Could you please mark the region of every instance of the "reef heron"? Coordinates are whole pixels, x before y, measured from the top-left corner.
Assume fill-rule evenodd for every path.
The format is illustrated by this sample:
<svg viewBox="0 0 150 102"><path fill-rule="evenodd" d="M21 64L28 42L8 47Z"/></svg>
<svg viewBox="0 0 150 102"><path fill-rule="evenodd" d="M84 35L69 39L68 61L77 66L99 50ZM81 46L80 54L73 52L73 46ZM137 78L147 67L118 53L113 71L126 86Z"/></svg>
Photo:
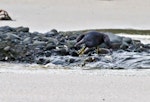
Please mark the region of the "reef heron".
<svg viewBox="0 0 150 102"><path fill-rule="evenodd" d="M75 45L76 47L82 44L85 44L85 46L80 50L78 54L80 55L85 53L85 51L86 51L90 48L96 47L94 48L98 49L96 51L98 54L99 50L99 45L103 43L105 43L110 49L111 47L111 45L110 40L108 36L107 34L106 36L106 34L94 31L90 32L89 32L79 35L76 40L77 42Z"/></svg>

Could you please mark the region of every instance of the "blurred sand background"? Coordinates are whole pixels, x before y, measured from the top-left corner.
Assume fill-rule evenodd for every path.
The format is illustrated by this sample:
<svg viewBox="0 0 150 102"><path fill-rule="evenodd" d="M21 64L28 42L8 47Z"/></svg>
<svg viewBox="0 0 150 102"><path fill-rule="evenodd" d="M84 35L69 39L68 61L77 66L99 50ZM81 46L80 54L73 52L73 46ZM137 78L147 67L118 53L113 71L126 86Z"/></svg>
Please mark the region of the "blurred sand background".
<svg viewBox="0 0 150 102"><path fill-rule="evenodd" d="M6 71L0 70L0 102L149 102L150 98L150 70L122 70L114 70L119 74L114 74L114 71L110 70L100 71L93 70L88 72L90 74L82 74L87 72L85 71L72 71L66 70L62 71L58 69L59 70L51 70L47 72L47 69L43 74L42 70L37 72L32 70L24 74L23 71L15 70L16 72ZM46 32L54 28L60 30L73 30L103 28L127 28L146 29L150 29L150 12L149 14L150 6L150 0L0 0L0 9L6 10L15 21L0 21L0 26L6 26L6 25L15 27L22 26L26 26L31 28L31 31ZM19 65L6 64L0 67L13 67L18 66L19 70ZM24 67L20 65L21 69Z"/></svg>
<svg viewBox="0 0 150 102"><path fill-rule="evenodd" d="M45 32L54 28L60 30L73 30L103 28L128 28L145 29L149 29L150 27L150 20L149 22L150 14L149 12L150 8L150 0L62 0L11 0L1 0L0 5L1 9L5 9L15 21L13 22L0 22L0 26L3 25L18 26L26 26L31 28L31 31L40 31Z"/></svg>

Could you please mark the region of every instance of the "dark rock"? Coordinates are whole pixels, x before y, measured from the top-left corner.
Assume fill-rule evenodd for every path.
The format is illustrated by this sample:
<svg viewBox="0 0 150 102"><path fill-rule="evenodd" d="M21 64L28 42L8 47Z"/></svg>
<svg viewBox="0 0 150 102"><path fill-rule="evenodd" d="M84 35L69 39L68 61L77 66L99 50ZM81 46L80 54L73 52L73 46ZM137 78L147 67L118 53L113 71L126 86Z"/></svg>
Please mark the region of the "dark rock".
<svg viewBox="0 0 150 102"><path fill-rule="evenodd" d="M56 48L56 45L52 44L50 44L50 43L46 45L45 49L47 50L51 50Z"/></svg>
<svg viewBox="0 0 150 102"><path fill-rule="evenodd" d="M8 46L4 48L4 51L9 51L11 49L10 46Z"/></svg>
<svg viewBox="0 0 150 102"><path fill-rule="evenodd" d="M19 36L13 33L9 33L11 32L4 34L7 35L6 39L8 40L21 39Z"/></svg>
<svg viewBox="0 0 150 102"><path fill-rule="evenodd" d="M52 55L51 52L52 51L45 51L45 55L46 57L50 57Z"/></svg>
<svg viewBox="0 0 150 102"><path fill-rule="evenodd" d="M36 39L33 43L33 46L46 46L46 42L42 41L38 41Z"/></svg>
<svg viewBox="0 0 150 102"><path fill-rule="evenodd" d="M72 35L68 37L68 40L76 40L77 36L76 35Z"/></svg>
<svg viewBox="0 0 150 102"><path fill-rule="evenodd" d="M12 20L12 19L9 15L7 11L0 9L0 20Z"/></svg>
<svg viewBox="0 0 150 102"><path fill-rule="evenodd" d="M36 62L37 64L41 64L44 65L50 63L50 61L46 59L42 58L39 58Z"/></svg>
<svg viewBox="0 0 150 102"><path fill-rule="evenodd" d="M58 31L56 29L52 29L51 32L55 32L53 33L58 34Z"/></svg>
<svg viewBox="0 0 150 102"><path fill-rule="evenodd" d="M55 49L54 51L57 55L66 56L64 55L69 55L69 51L67 49L63 48L57 48L59 49Z"/></svg>
<svg viewBox="0 0 150 102"><path fill-rule="evenodd" d="M94 57L92 56L91 58L91 56L87 58L83 61L86 62L95 62L101 59L98 59L100 58Z"/></svg>
<svg viewBox="0 0 150 102"><path fill-rule="evenodd" d="M59 40L58 45L65 45L66 43L66 41L64 37L63 37L58 40L58 42Z"/></svg>
<svg viewBox="0 0 150 102"><path fill-rule="evenodd" d="M127 42L125 43L131 44L132 43L132 39L128 37L123 37L122 42Z"/></svg>
<svg viewBox="0 0 150 102"><path fill-rule="evenodd" d="M105 33L109 36L111 43L122 43L122 37L116 35L111 33Z"/></svg>
<svg viewBox="0 0 150 102"><path fill-rule="evenodd" d="M130 45L125 42L123 42L120 47L120 48L124 50L128 49L129 46Z"/></svg>
<svg viewBox="0 0 150 102"><path fill-rule="evenodd" d="M59 41L57 39L53 38L48 38L48 40L47 44L49 44L58 45Z"/></svg>
<svg viewBox="0 0 150 102"><path fill-rule="evenodd" d="M58 65L64 65L66 62L66 60L59 58L61 59L56 58L50 62L53 64Z"/></svg>
<svg viewBox="0 0 150 102"><path fill-rule="evenodd" d="M2 26L4 27L0 27L0 32L5 32L3 33L7 32L10 32L14 30L14 29L8 26Z"/></svg>
<svg viewBox="0 0 150 102"><path fill-rule="evenodd" d="M24 39L23 42L25 44L31 44L32 42L32 41L31 37L28 37Z"/></svg>
<svg viewBox="0 0 150 102"><path fill-rule="evenodd" d="M145 44L144 47L150 49L150 44Z"/></svg>
<svg viewBox="0 0 150 102"><path fill-rule="evenodd" d="M69 55L76 57L79 56L77 52L77 51L72 50L74 51L70 50L69 53Z"/></svg>
<svg viewBox="0 0 150 102"><path fill-rule="evenodd" d="M27 27L19 27L15 29L17 30L15 31L20 32L29 32L29 28Z"/></svg>
<svg viewBox="0 0 150 102"><path fill-rule="evenodd" d="M49 32L45 33L45 37L52 37L58 35L58 33L56 29L53 29Z"/></svg>
<svg viewBox="0 0 150 102"><path fill-rule="evenodd" d="M110 53L110 50L105 48L100 48L99 53L100 54L106 54Z"/></svg>
<svg viewBox="0 0 150 102"><path fill-rule="evenodd" d="M66 44L65 45L69 48L71 49L74 48L76 47L74 46L76 41L74 40L70 40L66 41Z"/></svg>
<svg viewBox="0 0 150 102"><path fill-rule="evenodd" d="M75 61L75 59L71 58L70 59L69 58L67 62L72 63L76 62Z"/></svg>
<svg viewBox="0 0 150 102"><path fill-rule="evenodd" d="M121 43L113 43L112 42L111 47L113 50L117 50L120 49Z"/></svg>

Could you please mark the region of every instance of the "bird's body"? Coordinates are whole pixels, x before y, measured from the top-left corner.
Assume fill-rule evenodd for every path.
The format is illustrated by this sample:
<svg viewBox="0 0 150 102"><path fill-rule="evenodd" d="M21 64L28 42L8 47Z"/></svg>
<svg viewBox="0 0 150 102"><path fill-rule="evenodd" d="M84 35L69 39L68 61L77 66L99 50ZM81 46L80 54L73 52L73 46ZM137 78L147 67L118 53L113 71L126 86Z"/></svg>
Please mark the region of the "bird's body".
<svg viewBox="0 0 150 102"><path fill-rule="evenodd" d="M78 46L82 44L85 44L85 47L82 52L81 52L78 54L82 53L83 53L83 52L85 49L86 48L98 47L100 44L105 43L110 49L111 43L110 45L110 40L108 36L109 35L107 35L103 33L96 32L92 31L94 32L89 32L78 36L80 37L77 38L77 42L75 46Z"/></svg>

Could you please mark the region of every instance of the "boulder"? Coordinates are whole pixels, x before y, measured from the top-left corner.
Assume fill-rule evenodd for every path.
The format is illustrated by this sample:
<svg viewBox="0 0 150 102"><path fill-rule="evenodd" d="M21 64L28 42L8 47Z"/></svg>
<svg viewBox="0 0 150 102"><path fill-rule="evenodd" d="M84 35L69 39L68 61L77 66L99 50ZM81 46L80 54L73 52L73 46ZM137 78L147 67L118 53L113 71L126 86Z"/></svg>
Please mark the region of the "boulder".
<svg viewBox="0 0 150 102"><path fill-rule="evenodd" d="M8 11L2 10L0 8L0 20L12 20L8 13L6 12Z"/></svg>

